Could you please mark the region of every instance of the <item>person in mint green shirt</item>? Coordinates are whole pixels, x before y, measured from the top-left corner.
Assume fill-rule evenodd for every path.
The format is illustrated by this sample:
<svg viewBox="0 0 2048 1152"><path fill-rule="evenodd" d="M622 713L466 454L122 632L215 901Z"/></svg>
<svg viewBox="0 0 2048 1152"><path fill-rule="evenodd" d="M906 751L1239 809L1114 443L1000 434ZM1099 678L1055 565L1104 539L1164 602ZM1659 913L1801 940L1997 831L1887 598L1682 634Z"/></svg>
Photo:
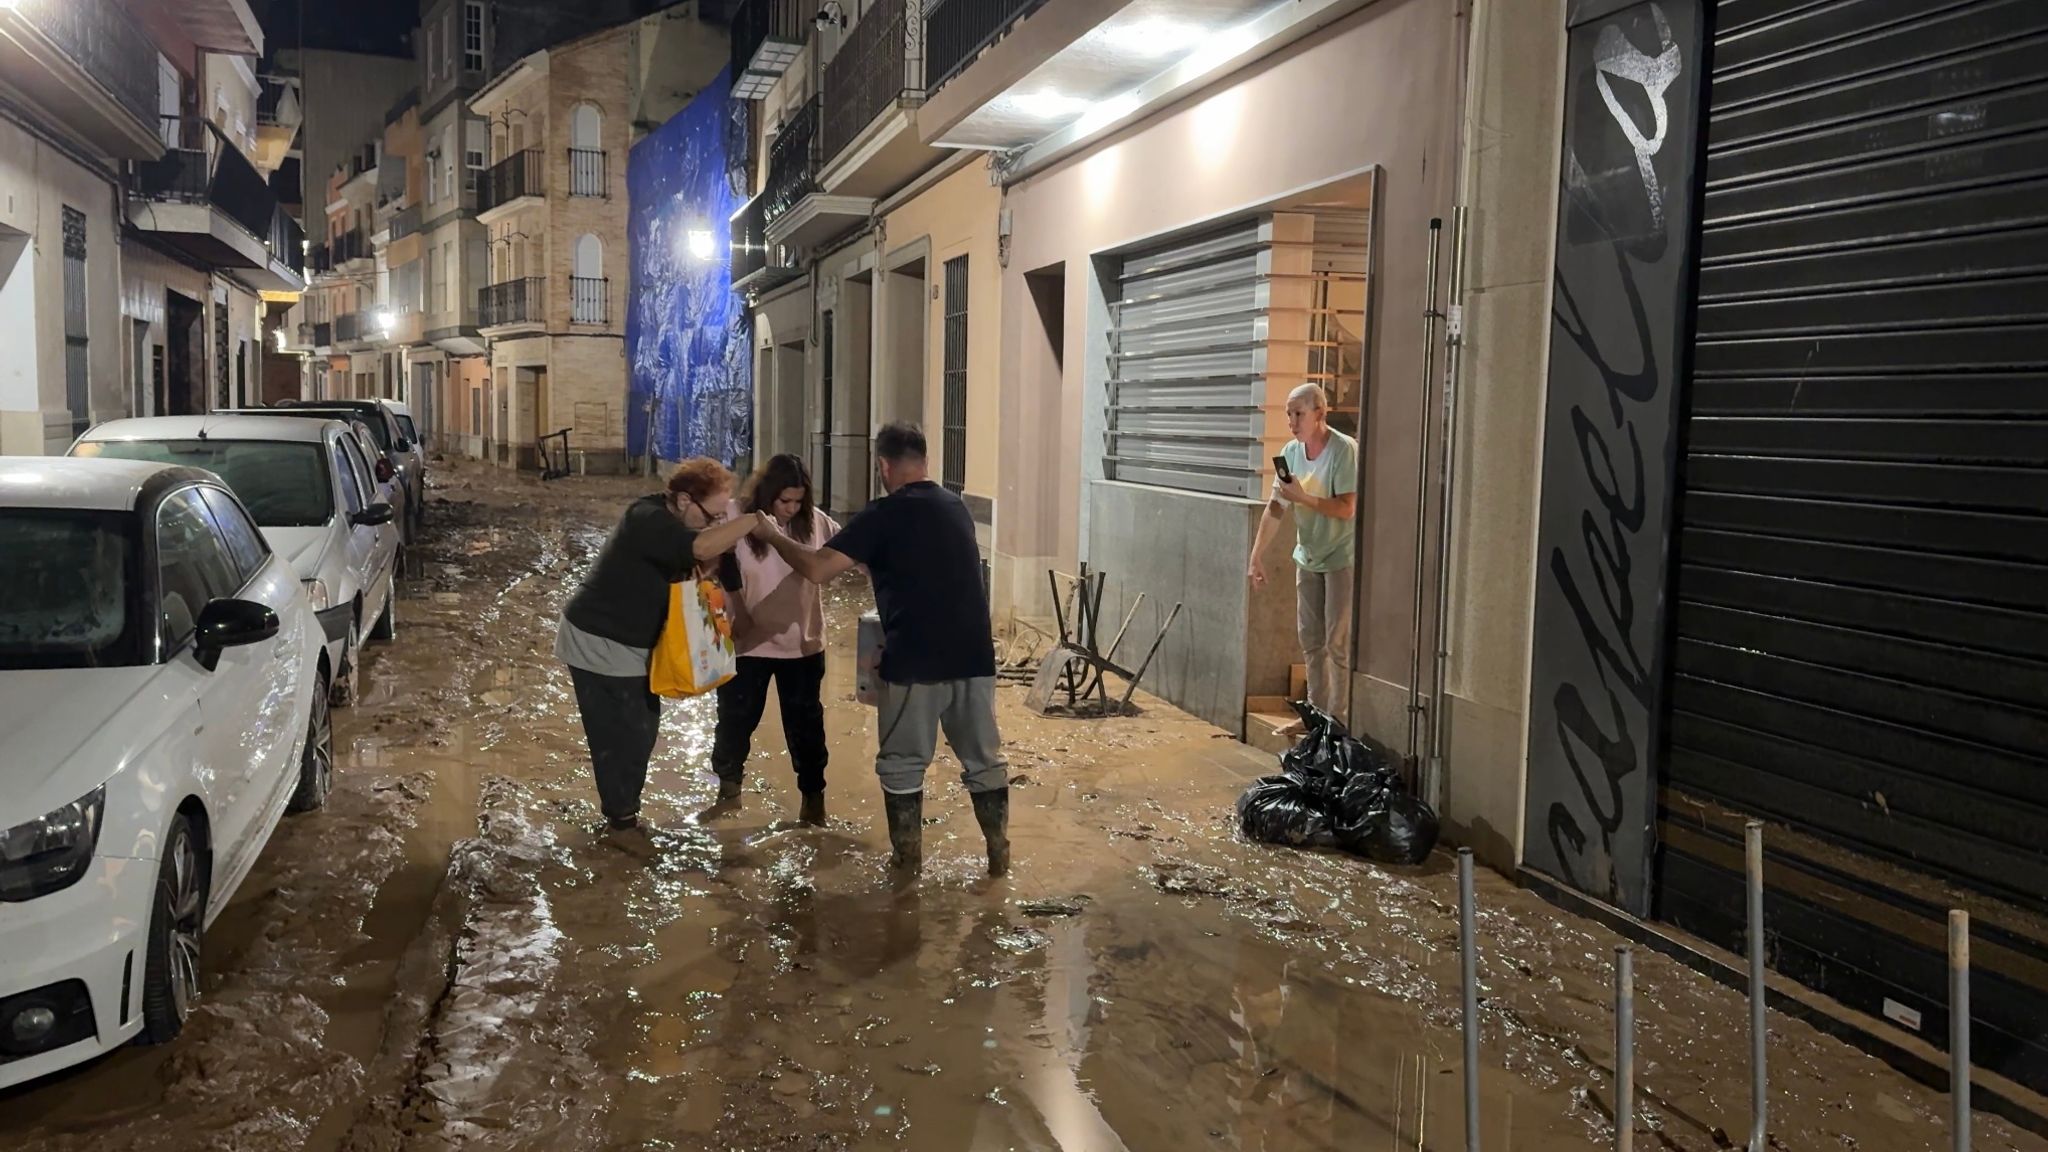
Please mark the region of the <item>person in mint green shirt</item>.
<svg viewBox="0 0 2048 1152"><path fill-rule="evenodd" d="M1356 440L1330 427L1325 390L1311 382L1292 391L1286 409L1291 439L1282 451L1290 479L1279 480L1261 518L1247 572L1255 587L1268 582L1262 558L1290 505L1294 511L1298 635L1306 663L1309 703L1347 724L1351 670L1351 628L1354 594L1355 526L1358 450Z"/></svg>

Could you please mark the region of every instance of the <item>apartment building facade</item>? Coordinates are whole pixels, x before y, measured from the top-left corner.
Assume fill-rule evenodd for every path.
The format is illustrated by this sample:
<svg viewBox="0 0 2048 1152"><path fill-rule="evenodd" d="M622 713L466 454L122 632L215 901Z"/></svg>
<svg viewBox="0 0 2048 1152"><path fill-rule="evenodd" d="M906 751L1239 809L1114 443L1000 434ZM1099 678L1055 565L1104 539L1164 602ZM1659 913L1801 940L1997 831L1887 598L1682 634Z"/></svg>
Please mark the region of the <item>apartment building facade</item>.
<svg viewBox="0 0 2048 1152"><path fill-rule="evenodd" d="M0 121L0 183L7 190L0 225L0 329L10 333L8 363L0 369L0 453L59 453L89 424L132 414L195 412L237 402L261 390L261 292L295 292L300 285L298 228L279 209L250 153L255 141L257 84L251 64L262 51L262 33L247 5L236 0L180 5L24 2L0 10L0 82L8 95Z"/></svg>

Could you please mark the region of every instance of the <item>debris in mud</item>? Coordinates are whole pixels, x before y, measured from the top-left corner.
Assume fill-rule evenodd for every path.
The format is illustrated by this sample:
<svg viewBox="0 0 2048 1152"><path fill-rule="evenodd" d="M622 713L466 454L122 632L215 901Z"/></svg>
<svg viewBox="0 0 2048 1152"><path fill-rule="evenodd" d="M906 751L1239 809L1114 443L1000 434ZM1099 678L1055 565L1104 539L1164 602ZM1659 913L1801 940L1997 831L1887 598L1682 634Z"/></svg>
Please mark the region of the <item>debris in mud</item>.
<svg viewBox="0 0 2048 1152"><path fill-rule="evenodd" d="M1128 827L1110 828L1109 835L1113 838L1121 838L1144 842L1157 842L1171 844L1177 844L1181 842L1179 838L1168 834L1162 834L1156 825L1141 822Z"/></svg>
<svg viewBox="0 0 2048 1152"><path fill-rule="evenodd" d="M1237 894L1237 887L1231 883L1227 874L1221 869L1184 860L1164 859L1155 862L1150 870L1155 887L1164 892L1177 895L1229 897Z"/></svg>
<svg viewBox="0 0 2048 1152"><path fill-rule="evenodd" d="M1026 928L1017 930L998 929L992 933L992 939L1001 948L1014 954L1021 954L1041 948L1050 943L1050 939L1043 933L1033 929Z"/></svg>
<svg viewBox="0 0 2048 1152"><path fill-rule="evenodd" d="M1305 702L1294 702L1308 733L1281 758L1283 773L1256 780L1238 799L1236 809L1242 834L1256 841L1308 848L1340 847L1382 863L1412 865L1421 863L1434 848L1439 828L1437 815L1406 789L1392 753L1380 744L1350 735L1338 721Z"/></svg>
<svg viewBox="0 0 2048 1152"><path fill-rule="evenodd" d="M1020 900L1016 906L1020 912L1027 916L1050 917L1068 917L1080 915L1093 898L1084 895L1078 895L1068 899Z"/></svg>
<svg viewBox="0 0 2048 1152"><path fill-rule="evenodd" d="M921 1066L913 1066L907 1063L899 1063L898 1068L905 1073L933 1078L942 1072L942 1068L936 1063L927 1063Z"/></svg>

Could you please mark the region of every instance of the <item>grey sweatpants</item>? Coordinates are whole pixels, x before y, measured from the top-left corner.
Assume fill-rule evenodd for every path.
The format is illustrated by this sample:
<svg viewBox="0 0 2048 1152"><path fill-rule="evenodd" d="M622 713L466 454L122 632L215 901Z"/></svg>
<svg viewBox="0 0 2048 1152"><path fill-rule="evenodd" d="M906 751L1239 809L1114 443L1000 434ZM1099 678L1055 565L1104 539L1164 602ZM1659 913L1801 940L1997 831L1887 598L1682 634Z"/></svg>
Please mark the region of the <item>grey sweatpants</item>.
<svg viewBox="0 0 2048 1152"><path fill-rule="evenodd" d="M1348 707L1351 676L1351 634L1354 568L1348 567L1326 573L1316 573L1297 568L1298 633L1306 667L1309 702L1342 723L1349 724Z"/></svg>
<svg viewBox="0 0 2048 1152"><path fill-rule="evenodd" d="M935 754L938 731L942 726L948 743L963 766L962 781L970 792L986 792L1008 787L1008 773L995 718L995 678L984 677L935 683L902 685L880 682L877 701L880 742L875 766L884 792L895 794L917 793L923 790L925 773Z"/></svg>

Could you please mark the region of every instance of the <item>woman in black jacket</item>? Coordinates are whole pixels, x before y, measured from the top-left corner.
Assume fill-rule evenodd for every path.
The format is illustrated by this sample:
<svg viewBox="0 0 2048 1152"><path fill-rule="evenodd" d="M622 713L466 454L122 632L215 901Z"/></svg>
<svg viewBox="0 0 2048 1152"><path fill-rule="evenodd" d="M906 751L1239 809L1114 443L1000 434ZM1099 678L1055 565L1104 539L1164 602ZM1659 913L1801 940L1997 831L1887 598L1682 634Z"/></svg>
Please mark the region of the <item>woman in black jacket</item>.
<svg viewBox="0 0 2048 1152"><path fill-rule="evenodd" d="M682 462L669 477L665 492L643 497L631 503L562 613L554 653L569 666L588 746L602 811L614 830L636 827L649 762L658 736L660 699L649 690L649 659L666 620L671 584L690 578L703 566L729 553L754 524L754 515L724 520L734 486L734 475L717 461L700 457Z"/></svg>

